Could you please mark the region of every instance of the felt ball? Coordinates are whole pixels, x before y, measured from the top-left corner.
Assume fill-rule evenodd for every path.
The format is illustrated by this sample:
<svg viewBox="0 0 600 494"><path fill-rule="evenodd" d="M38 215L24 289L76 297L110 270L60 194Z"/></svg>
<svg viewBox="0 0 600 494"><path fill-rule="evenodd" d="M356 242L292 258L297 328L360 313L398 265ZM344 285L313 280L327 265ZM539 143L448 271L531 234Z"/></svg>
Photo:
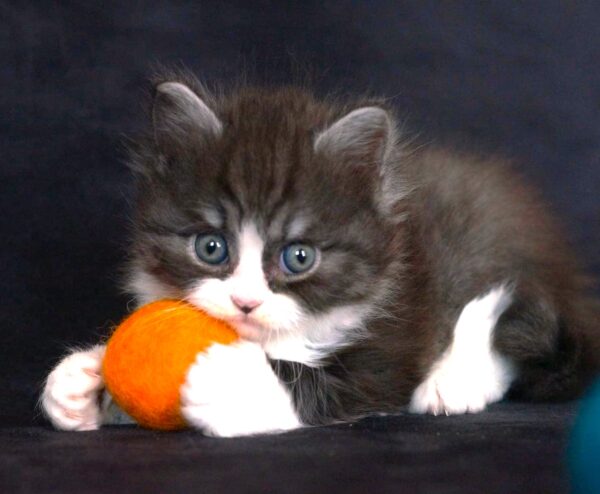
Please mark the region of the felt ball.
<svg viewBox="0 0 600 494"><path fill-rule="evenodd" d="M600 463L600 380L599 378L586 394L583 400L571 434L568 451L568 464L570 472L571 488L574 494L600 493L600 475L599 471Z"/></svg>
<svg viewBox="0 0 600 494"><path fill-rule="evenodd" d="M238 339L237 333L227 324L208 315L188 303L175 300L161 300L144 306L133 313L118 326L108 341L103 362L103 375L108 391L119 406L142 426L155 429L169 430L185 428L186 424L180 412L180 389L185 380L187 372L198 354L214 343L229 344Z"/></svg>

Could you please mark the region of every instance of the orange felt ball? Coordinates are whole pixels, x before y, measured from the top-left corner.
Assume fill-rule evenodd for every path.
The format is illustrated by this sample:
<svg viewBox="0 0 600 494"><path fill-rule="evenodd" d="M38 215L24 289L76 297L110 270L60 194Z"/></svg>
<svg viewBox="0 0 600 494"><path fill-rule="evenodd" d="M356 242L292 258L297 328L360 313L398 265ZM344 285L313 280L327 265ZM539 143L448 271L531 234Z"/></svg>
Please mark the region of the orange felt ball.
<svg viewBox="0 0 600 494"><path fill-rule="evenodd" d="M162 300L144 306L125 319L115 331L108 342L103 362L103 376L108 390L118 405L142 426L150 428L168 430L184 428L186 424L180 412L180 389L185 380L186 373L197 355L213 343L230 344L239 338L235 331L225 323L210 316L185 302L173 300Z"/></svg>

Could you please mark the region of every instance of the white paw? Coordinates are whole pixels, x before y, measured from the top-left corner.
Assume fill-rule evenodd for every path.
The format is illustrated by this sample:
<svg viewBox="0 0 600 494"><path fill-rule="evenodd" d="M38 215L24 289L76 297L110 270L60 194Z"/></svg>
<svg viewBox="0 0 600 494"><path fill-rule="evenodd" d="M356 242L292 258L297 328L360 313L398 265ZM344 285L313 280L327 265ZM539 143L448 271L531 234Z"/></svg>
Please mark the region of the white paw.
<svg viewBox="0 0 600 494"><path fill-rule="evenodd" d="M199 354L188 372L186 381L181 390L181 413L190 425L203 430L205 434L224 437L230 437L287 430L299 427L300 423L295 412L289 392L280 382L272 370L262 349L256 344L245 342L228 345L214 344L206 351Z"/></svg>
<svg viewBox="0 0 600 494"><path fill-rule="evenodd" d="M471 369L450 365L440 365L414 391L409 408L411 412L416 413L447 414L445 415L481 412L490 403L497 401L504 395L505 387L500 380L495 383L488 379L489 373L482 369Z"/></svg>
<svg viewBox="0 0 600 494"><path fill-rule="evenodd" d="M417 413L447 414L457 414L481 411L490 403L500 400L508 389L514 377L514 367L510 361L496 352L492 342L493 331L498 319L510 302L510 293L504 286L489 292L485 295L470 302L464 307L454 329L453 341L445 352L433 366L428 375L414 392L409 407L410 411Z"/></svg>
<svg viewBox="0 0 600 494"><path fill-rule="evenodd" d="M101 375L101 369L105 346L96 346L87 351L77 351L63 359L53 371L48 376L41 399L41 405L46 415L56 428L64 430L75 430L80 431L97 429L101 423L100 394L103 388L103 381Z"/></svg>

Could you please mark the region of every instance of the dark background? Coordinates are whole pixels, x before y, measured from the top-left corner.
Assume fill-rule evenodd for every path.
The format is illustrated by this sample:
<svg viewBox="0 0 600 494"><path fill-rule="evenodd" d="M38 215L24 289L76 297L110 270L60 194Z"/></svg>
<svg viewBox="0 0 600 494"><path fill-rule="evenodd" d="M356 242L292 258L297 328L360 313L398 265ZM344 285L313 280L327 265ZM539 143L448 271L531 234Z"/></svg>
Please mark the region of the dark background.
<svg viewBox="0 0 600 494"><path fill-rule="evenodd" d="M445 2L331 2L199 1L159 2L0 2L0 329L0 424L27 424L34 419L34 405L42 378L67 347L96 341L126 310L127 301L117 290L132 182L123 163L122 136L144 126L142 102L147 79L156 63L184 65L209 82L228 81L246 70L256 81L289 82L309 75L318 91L373 92L392 98L399 113L424 141L452 139L516 158L519 168L542 188L546 197L565 220L571 237L586 261L598 274L600 263L600 2L535 2Z"/></svg>
<svg viewBox="0 0 600 494"><path fill-rule="evenodd" d="M592 272L600 272L600 1L413 2L385 1L268 2L264 1L84 2L0 1L0 427L5 429L6 472L34 472L11 483L11 492L57 488L62 492L103 491L90 488L88 472L94 472L99 486L107 487L105 473L125 464L114 482L133 478L127 469L160 468L163 449L181 480L178 490L158 476L135 477L137 488L177 492L199 487L221 490L228 470L223 466L201 485L185 466L196 460L212 470L220 457L235 462L254 451L253 461L237 470L246 486L259 486L271 473L264 465L277 465L279 484L297 492L316 492L309 482L318 480L329 488L368 485L380 475L392 492L399 492L399 479L427 479L428 492L439 492L449 474L463 480L477 492L549 492L561 484L561 457L574 406L520 408L500 405L476 417L371 419L360 425L299 431L281 438L246 439L229 443L201 438L198 434L166 435L109 429L106 433L71 435L28 426L43 423L34 407L44 376L68 347L95 342L126 312L127 299L117 290L132 183L123 162L122 137L144 127L141 103L154 64L185 65L208 82L228 81L247 71L252 79L278 83L310 78L318 91L371 92L390 97L409 127L425 142L451 140L515 158L517 167L541 188L549 202L564 219L568 234ZM86 456L101 443L116 455L114 464L98 467L109 455ZM61 474L78 461L90 466L71 478ZM127 463L141 448L149 452L148 462ZM66 463L51 463L66 454Z"/></svg>

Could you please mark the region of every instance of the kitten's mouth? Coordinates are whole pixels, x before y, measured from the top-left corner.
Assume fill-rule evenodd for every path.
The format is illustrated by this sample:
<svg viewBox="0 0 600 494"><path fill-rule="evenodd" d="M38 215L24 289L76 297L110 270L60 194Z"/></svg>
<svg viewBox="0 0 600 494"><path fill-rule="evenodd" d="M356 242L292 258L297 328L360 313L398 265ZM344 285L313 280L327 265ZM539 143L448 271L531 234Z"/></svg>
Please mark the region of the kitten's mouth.
<svg viewBox="0 0 600 494"><path fill-rule="evenodd" d="M254 315L241 313L234 315L224 314L219 311L215 311L201 305L195 304L200 308L218 319L220 319L231 325L236 331L241 338L252 341L261 342L268 338L271 330L262 323L258 321Z"/></svg>
<svg viewBox="0 0 600 494"><path fill-rule="evenodd" d="M270 330L248 315L240 315L229 319L228 321L236 330L242 338L258 342L263 340Z"/></svg>
<svg viewBox="0 0 600 494"><path fill-rule="evenodd" d="M242 323L260 326L260 325L255 319L255 318L248 314L241 314L229 318L230 321L236 323Z"/></svg>

